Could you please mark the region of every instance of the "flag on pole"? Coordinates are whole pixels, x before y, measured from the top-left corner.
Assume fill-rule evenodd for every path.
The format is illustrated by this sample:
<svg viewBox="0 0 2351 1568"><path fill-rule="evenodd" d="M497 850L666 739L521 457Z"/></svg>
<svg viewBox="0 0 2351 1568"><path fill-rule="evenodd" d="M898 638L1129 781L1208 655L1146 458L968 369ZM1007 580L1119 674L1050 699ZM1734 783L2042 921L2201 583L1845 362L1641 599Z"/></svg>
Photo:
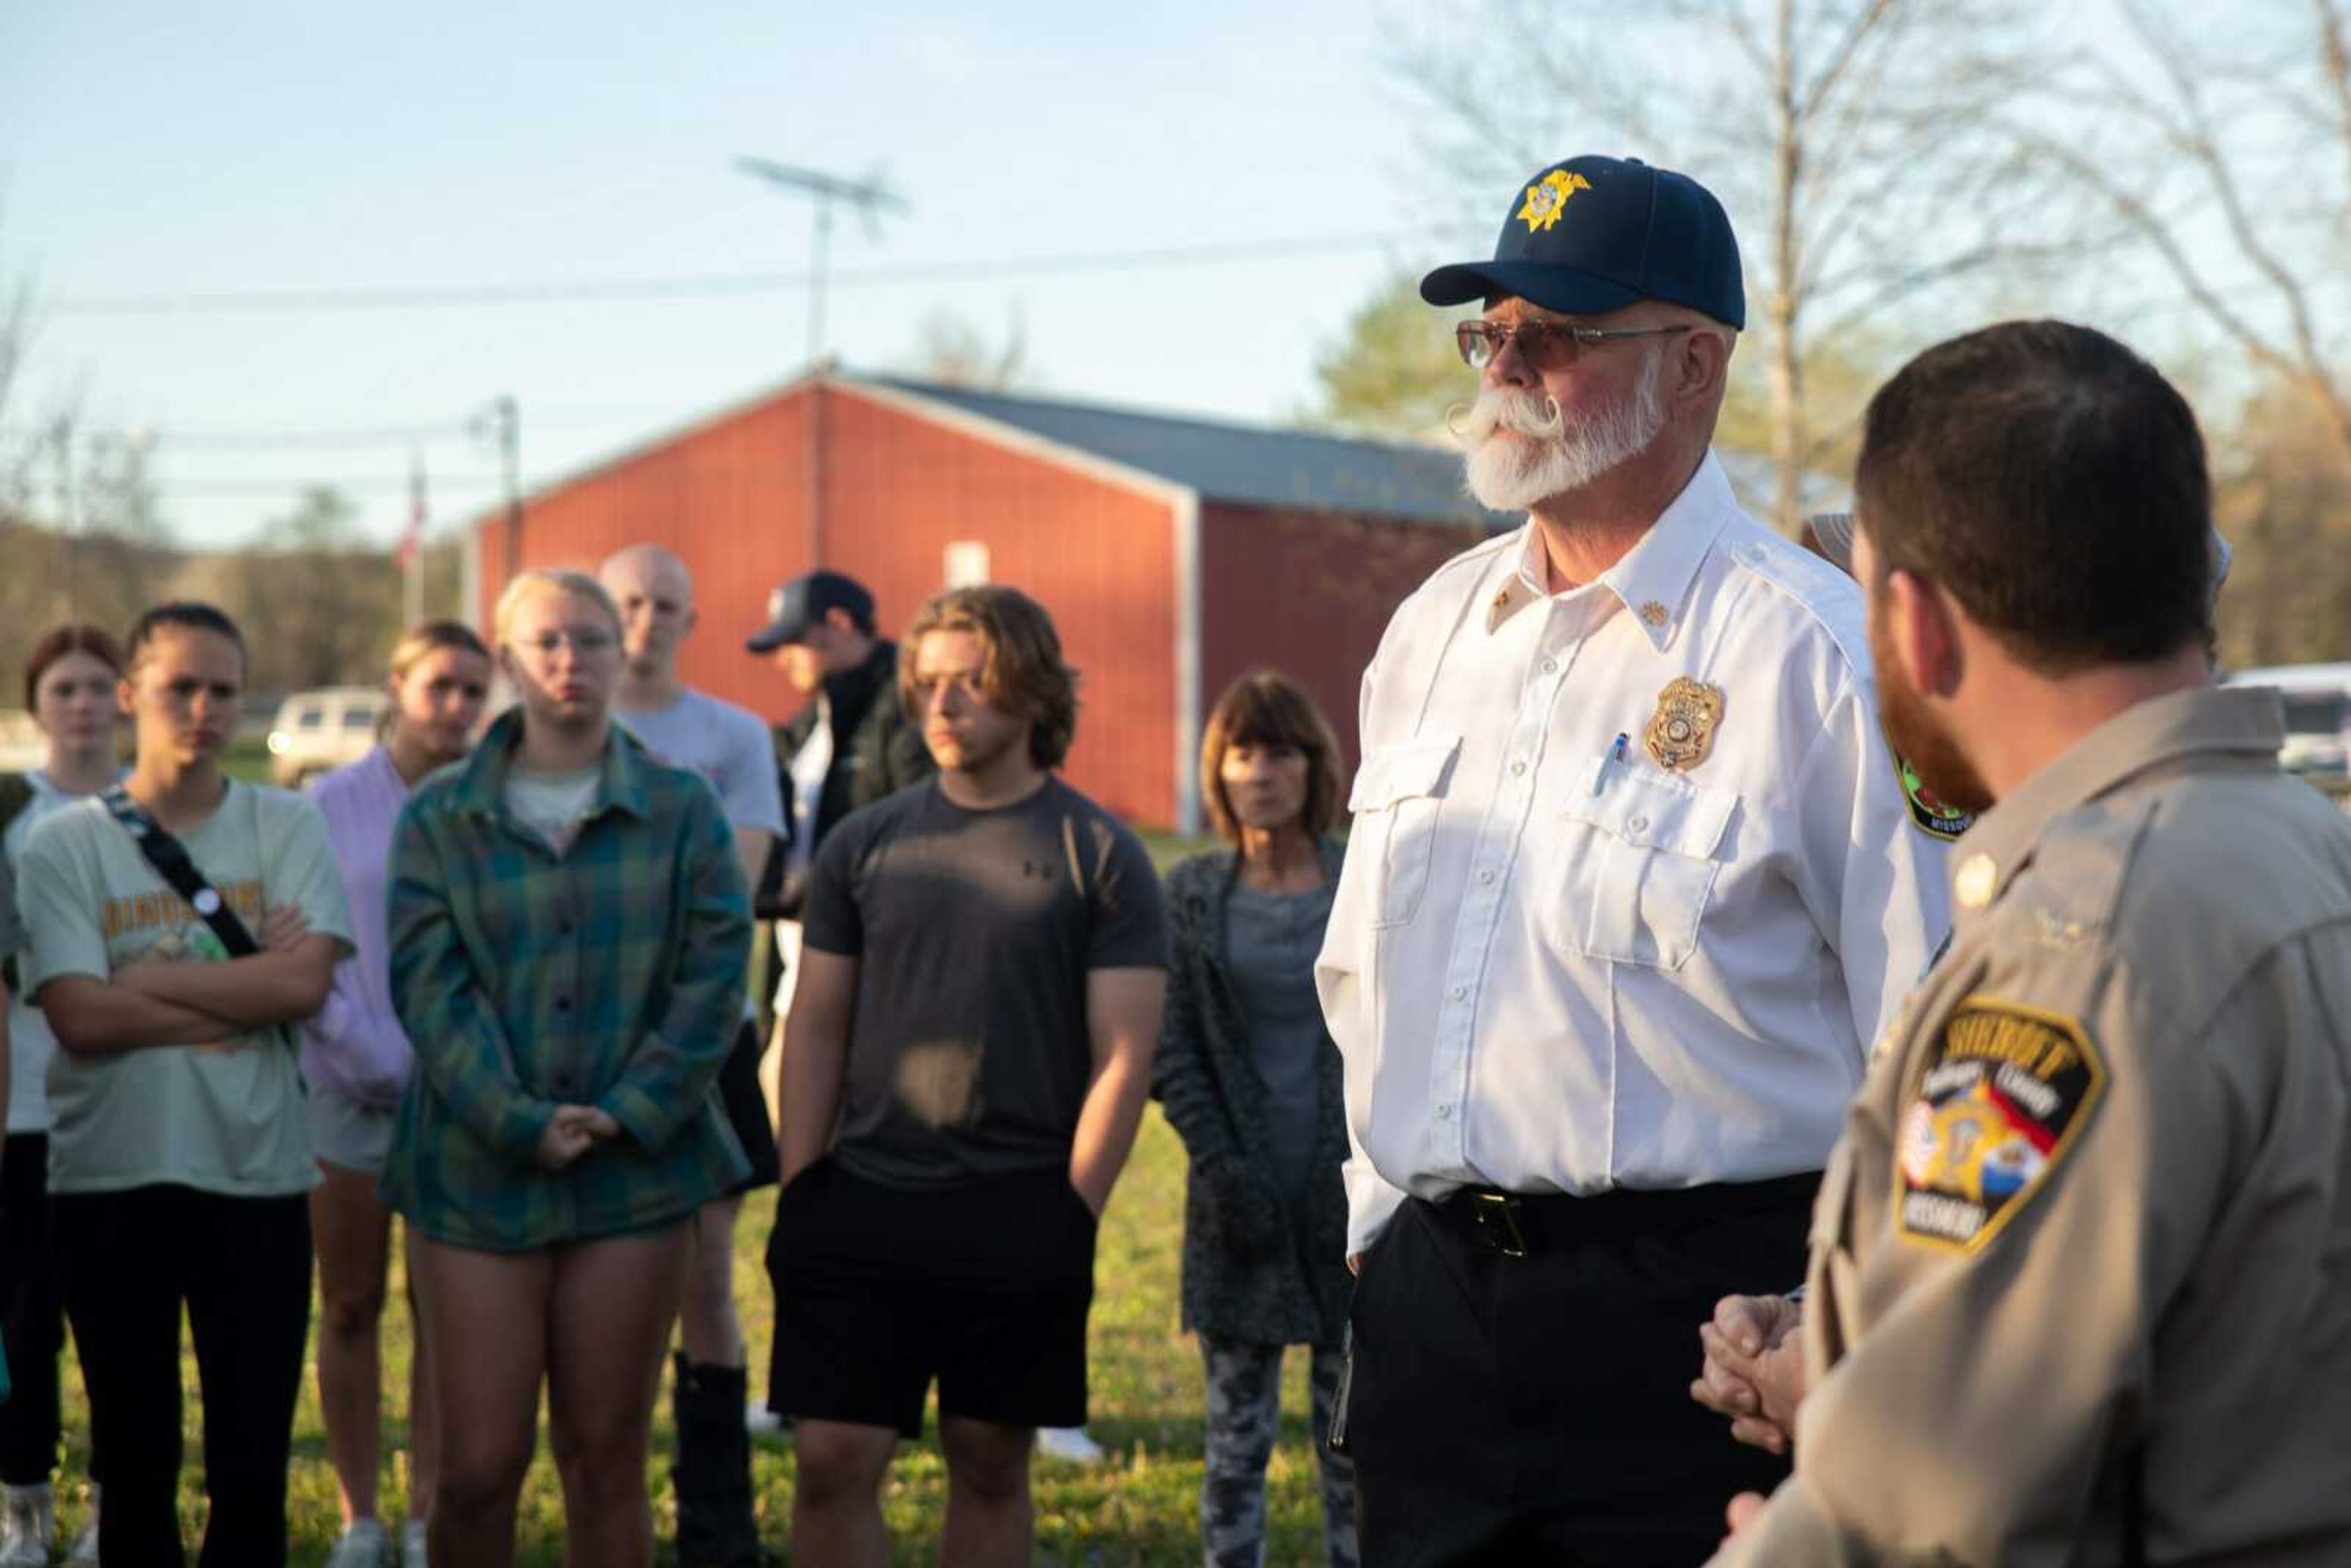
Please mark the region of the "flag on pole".
<svg viewBox="0 0 2351 1568"><path fill-rule="evenodd" d="M420 554L428 509L426 477L421 450L412 449L411 515L407 526L401 538L395 553L398 563L404 571L414 570Z"/></svg>

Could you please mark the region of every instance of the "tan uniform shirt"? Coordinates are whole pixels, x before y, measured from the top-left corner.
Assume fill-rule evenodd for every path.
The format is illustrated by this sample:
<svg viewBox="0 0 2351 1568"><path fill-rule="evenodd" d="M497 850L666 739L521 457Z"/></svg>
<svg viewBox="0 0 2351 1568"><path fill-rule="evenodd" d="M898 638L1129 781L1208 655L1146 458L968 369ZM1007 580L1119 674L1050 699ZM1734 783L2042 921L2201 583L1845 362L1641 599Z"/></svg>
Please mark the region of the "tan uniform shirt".
<svg viewBox="0 0 2351 1568"><path fill-rule="evenodd" d="M2105 1564L2120 1560L2126 1479L2142 1454L2147 1558L2160 1563L2296 1565L2351 1563L2351 821L2274 765L2282 723L2273 693L2205 689L2144 703L2102 727L2001 803L1953 850L1954 942L1881 1045L1825 1177L1813 1224L1805 1350L1815 1377L1797 1420L1796 1471L1756 1524L1716 1560L1722 1564Z"/></svg>

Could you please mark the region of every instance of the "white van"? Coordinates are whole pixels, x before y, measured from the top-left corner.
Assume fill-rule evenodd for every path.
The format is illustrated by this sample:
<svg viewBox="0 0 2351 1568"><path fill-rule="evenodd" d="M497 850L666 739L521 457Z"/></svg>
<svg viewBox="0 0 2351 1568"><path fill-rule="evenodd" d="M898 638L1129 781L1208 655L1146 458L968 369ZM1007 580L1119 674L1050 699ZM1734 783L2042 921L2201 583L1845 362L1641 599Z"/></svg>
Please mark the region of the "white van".
<svg viewBox="0 0 2351 1568"><path fill-rule="evenodd" d="M2226 684L2234 686L2264 686L2277 689L2283 699L2286 736L2279 758L2283 767L2335 793L2351 789L2351 663L2262 667L2227 674Z"/></svg>
<svg viewBox="0 0 2351 1568"><path fill-rule="evenodd" d="M375 743L379 727L391 705L386 691L381 686L341 686L295 693L283 700L267 738L272 782L286 788L299 788L322 774L363 758Z"/></svg>

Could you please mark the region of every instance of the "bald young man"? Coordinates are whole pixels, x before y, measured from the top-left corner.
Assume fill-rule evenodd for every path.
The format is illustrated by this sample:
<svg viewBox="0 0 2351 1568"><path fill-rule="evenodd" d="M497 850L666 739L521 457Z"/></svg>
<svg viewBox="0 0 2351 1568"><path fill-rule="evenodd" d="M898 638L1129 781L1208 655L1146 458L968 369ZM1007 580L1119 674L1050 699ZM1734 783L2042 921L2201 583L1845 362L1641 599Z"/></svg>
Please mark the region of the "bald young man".
<svg viewBox="0 0 2351 1568"><path fill-rule="evenodd" d="M726 1112L751 1165L751 1174L738 1189L705 1206L694 1228L695 1248L681 1310L681 1350L675 1360L674 1414L678 1445L674 1478L678 1496L678 1545L682 1568L757 1568L759 1561L750 1490L744 1347L732 1291L733 1235L744 1192L776 1181L776 1144L757 1079L761 1043L747 999L742 1031L718 1085ZM713 785L734 830L747 880L756 884L771 842L783 828L780 793L768 727L752 713L687 686L677 674L678 651L696 625L691 573L677 555L656 544L638 542L607 559L599 575L622 613L625 662L613 701L613 717L662 760L697 770Z"/></svg>

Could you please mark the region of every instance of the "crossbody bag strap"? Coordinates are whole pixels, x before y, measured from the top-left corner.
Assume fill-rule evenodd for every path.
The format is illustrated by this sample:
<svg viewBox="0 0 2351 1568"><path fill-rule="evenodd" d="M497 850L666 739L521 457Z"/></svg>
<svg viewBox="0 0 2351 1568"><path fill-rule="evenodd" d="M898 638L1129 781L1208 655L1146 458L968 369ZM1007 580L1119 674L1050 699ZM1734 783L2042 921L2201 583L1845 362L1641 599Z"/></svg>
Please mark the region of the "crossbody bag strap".
<svg viewBox="0 0 2351 1568"><path fill-rule="evenodd" d="M232 958L250 956L261 948L240 918L193 862L183 845L165 830L117 783L105 789L99 798L111 816L130 835L148 862L206 924Z"/></svg>

